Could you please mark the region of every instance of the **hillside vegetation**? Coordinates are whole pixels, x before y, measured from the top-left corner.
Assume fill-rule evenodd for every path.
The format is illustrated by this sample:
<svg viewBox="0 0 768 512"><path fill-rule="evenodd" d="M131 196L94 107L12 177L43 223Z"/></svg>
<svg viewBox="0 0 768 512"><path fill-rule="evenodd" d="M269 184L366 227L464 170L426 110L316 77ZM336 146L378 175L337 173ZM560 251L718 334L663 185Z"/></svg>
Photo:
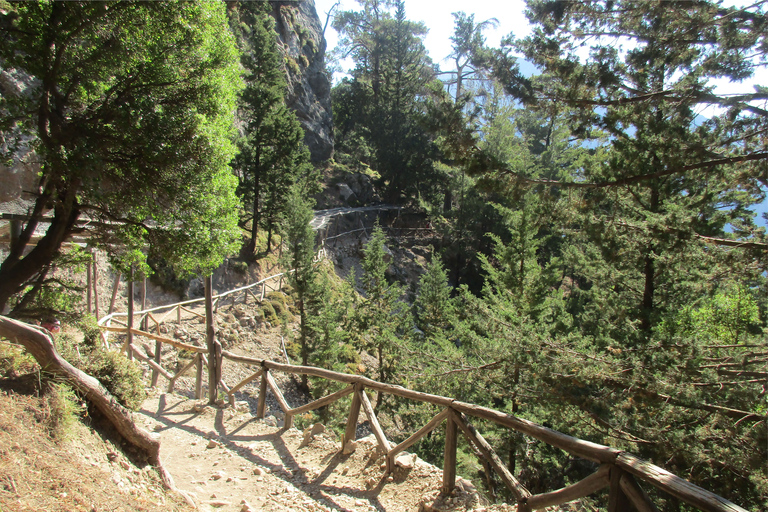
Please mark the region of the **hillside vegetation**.
<svg viewBox="0 0 768 512"><path fill-rule="evenodd" d="M0 128L4 169L25 169L34 184L13 205L24 209L3 221L8 234L0 265L0 313L36 322L54 317L73 322L83 315L83 283L67 278L91 259L91 248L107 251L113 269L137 279L153 274L190 292L189 276L234 271L245 277L281 263L291 294L271 298L258 321L283 326L289 354L301 363L364 374L374 379L498 409L587 440L630 451L754 511L768 508L768 371L768 257L765 228L754 212L768 191L765 87L740 95L724 93L714 84L751 80L768 65L765 3L727 7L715 2L527 0L531 36L489 45L483 31L494 22L456 12L449 69L442 70L424 50L425 24L409 20L405 0L359 0L355 9L334 12L329 21L341 36L336 59L351 58L350 72L330 89L336 153L329 161L312 163L297 115L286 106L287 82L296 94L296 77L320 51L314 39L294 25L300 14L289 3L95 2L0 3ZM354 217L365 237L350 255L329 253L336 266L316 262L320 234L309 227L318 193L324 207L382 201L419 220L426 242L410 253L394 246L392 216L383 215L375 229ZM595 466L510 431L479 424L512 474L533 493L563 487L595 471ZM381 394L373 402L396 441L424 425L428 413ZM491 501L510 498L503 485L462 446L459 471L481 482ZM443 436L437 432L418 446L420 456L430 462L442 458ZM418 279L394 263L403 255L426 263ZM282 29L290 25L298 36L276 35L272 7L279 9ZM300 391L319 397L325 385L305 377ZM667 495L653 498L665 512L685 508ZM536 65L538 75L520 73L520 58ZM75 235L88 249L67 246Z"/></svg>

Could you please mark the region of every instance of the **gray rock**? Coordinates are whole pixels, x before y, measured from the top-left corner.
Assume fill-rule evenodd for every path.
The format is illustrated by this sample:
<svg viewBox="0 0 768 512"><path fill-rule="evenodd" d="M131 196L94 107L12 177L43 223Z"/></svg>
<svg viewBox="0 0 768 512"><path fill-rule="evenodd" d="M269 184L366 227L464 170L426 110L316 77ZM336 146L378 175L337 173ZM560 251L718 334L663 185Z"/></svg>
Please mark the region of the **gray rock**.
<svg viewBox="0 0 768 512"><path fill-rule="evenodd" d="M272 1L272 15L275 19L279 45L283 54L286 65L287 90L286 101L288 107L295 111L300 122L305 131L305 142L310 151L312 162L322 162L332 157L334 148L330 96L331 85L325 67L325 58L326 42L323 36L323 29L314 4L314 0L305 0L298 2L291 0Z"/></svg>
<svg viewBox="0 0 768 512"><path fill-rule="evenodd" d="M339 193L342 199L348 203L352 200L356 200L357 198L355 193L350 187L350 186L345 183L338 184Z"/></svg>
<svg viewBox="0 0 768 512"><path fill-rule="evenodd" d="M381 199L374 185L372 180L368 175L361 173L355 173L345 179L346 183L354 193L358 201L363 204L367 204L380 201Z"/></svg>

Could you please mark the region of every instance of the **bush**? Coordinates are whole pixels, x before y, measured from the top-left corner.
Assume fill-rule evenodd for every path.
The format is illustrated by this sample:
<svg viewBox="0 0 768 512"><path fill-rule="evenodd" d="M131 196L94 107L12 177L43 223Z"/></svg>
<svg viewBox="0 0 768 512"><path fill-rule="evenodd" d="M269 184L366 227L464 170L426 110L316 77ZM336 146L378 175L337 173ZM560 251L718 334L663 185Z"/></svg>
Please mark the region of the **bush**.
<svg viewBox="0 0 768 512"><path fill-rule="evenodd" d="M108 351L99 344L89 345L85 343L77 343L70 335L64 334L57 339L57 349L66 360L81 370L99 380L104 387L115 397L120 404L132 410L138 410L146 396L141 368L122 354L114 351Z"/></svg>
<svg viewBox="0 0 768 512"><path fill-rule="evenodd" d="M101 338L101 333L96 318L90 315L85 315L77 320L75 327L83 333L83 343L91 349L102 343Z"/></svg>
<svg viewBox="0 0 768 512"><path fill-rule="evenodd" d="M281 318L285 316L287 312L287 308L284 302L277 300L272 300L268 302L272 307L278 317Z"/></svg>
<svg viewBox="0 0 768 512"><path fill-rule="evenodd" d="M230 259L228 262L230 268L236 273L240 275L244 276L248 274L248 263L244 261Z"/></svg>
<svg viewBox="0 0 768 512"><path fill-rule="evenodd" d="M0 378L14 378L31 372L37 369L37 364L35 360L24 348L3 343L0 343Z"/></svg>
<svg viewBox="0 0 768 512"><path fill-rule="evenodd" d="M283 324L288 323L293 320L293 316L291 310L294 304L294 298L281 292L274 291L266 294L265 298L272 307L279 322Z"/></svg>
<svg viewBox="0 0 768 512"><path fill-rule="evenodd" d="M265 321L269 322L273 325L279 325L279 319L271 302L263 302L260 308L265 320Z"/></svg>

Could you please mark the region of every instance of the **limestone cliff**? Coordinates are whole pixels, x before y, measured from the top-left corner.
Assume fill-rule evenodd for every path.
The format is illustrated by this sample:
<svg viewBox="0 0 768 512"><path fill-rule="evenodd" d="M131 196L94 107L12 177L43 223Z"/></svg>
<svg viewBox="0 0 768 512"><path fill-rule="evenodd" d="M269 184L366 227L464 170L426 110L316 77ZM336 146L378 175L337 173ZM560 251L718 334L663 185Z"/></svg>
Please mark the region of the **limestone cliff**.
<svg viewBox="0 0 768 512"><path fill-rule="evenodd" d="M316 11L314 0L281 0L272 2L272 14L276 21L276 31L278 35L278 42L284 57L288 87L286 98L287 105L295 111L305 131L305 142L309 148L314 162L320 162L331 158L333 154L333 143L330 89L330 82L326 72L324 59L326 46L321 22Z"/></svg>

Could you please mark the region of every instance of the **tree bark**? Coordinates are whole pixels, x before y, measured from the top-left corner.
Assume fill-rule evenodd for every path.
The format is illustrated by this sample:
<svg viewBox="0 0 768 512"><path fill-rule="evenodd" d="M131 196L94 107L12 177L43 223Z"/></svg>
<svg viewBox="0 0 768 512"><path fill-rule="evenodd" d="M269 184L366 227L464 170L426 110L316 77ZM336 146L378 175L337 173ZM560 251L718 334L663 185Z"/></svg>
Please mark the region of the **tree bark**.
<svg viewBox="0 0 768 512"><path fill-rule="evenodd" d="M68 207L57 207L51 224L45 235L29 253L25 256L10 254L0 266L0 312L4 310L10 298L19 291L22 286L50 263L71 231L79 216L79 210L73 204ZM27 244L22 240L15 245L22 248ZM37 225L36 221L30 221L30 225Z"/></svg>

